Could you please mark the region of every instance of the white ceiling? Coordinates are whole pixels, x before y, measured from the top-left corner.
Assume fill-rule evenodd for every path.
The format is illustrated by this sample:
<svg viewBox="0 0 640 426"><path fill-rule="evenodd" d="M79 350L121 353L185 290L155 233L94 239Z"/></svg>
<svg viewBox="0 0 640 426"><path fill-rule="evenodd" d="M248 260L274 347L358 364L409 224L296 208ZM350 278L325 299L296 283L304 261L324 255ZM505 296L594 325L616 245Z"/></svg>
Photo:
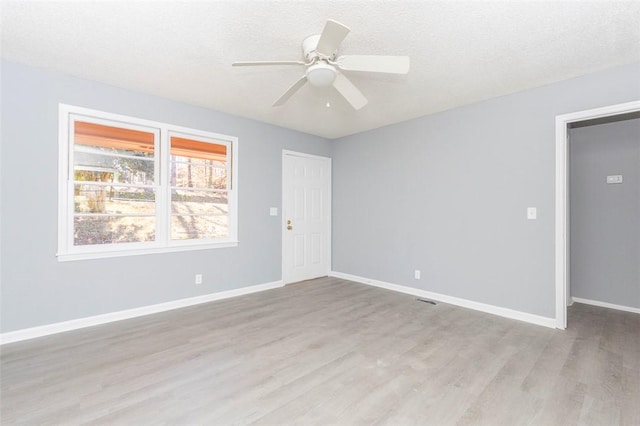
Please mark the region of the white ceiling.
<svg viewBox="0 0 640 426"><path fill-rule="evenodd" d="M2 1L2 56L7 60L43 67L145 93L149 93L330 138L336 138L447 109L624 64L640 62L640 2L512 1L272 1L54 1ZM345 73L369 99L368 105L356 112L332 90L305 86L282 107L274 108L270 105L304 72L303 66L231 68L232 61L253 60L302 60L301 43L306 36L320 32L329 17L352 28L338 53L359 54L410 55L412 68L407 76L358 73ZM324 105L331 100L331 109Z"/></svg>

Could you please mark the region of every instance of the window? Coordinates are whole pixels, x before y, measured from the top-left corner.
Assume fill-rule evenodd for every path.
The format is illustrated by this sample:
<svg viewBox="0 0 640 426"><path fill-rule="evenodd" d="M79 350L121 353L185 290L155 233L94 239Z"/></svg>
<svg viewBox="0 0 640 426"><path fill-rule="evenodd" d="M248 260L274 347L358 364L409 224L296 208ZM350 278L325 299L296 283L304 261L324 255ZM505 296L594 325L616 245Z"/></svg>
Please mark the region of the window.
<svg viewBox="0 0 640 426"><path fill-rule="evenodd" d="M237 245L237 138L60 104L59 260L66 260L233 246Z"/></svg>

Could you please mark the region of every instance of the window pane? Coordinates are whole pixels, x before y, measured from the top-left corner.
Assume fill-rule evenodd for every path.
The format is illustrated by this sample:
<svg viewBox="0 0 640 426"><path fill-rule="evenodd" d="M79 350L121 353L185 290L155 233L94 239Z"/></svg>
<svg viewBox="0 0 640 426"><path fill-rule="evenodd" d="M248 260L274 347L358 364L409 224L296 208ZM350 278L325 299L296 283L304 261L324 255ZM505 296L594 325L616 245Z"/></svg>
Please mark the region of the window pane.
<svg viewBox="0 0 640 426"><path fill-rule="evenodd" d="M223 238L228 237L228 216L190 216L174 215L172 218L172 229L171 238L175 240L200 239Z"/></svg>
<svg viewBox="0 0 640 426"><path fill-rule="evenodd" d="M227 153L227 149L226 145L213 142L206 142L182 137L172 136L171 139L171 155L176 157L208 159L222 162L226 162Z"/></svg>
<svg viewBox="0 0 640 426"><path fill-rule="evenodd" d="M74 180L79 181L109 182L145 185L153 185L154 181L154 171L155 169L153 159L141 159L117 157L110 155L99 154L82 151L76 151L74 154Z"/></svg>
<svg viewBox="0 0 640 426"><path fill-rule="evenodd" d="M79 246L88 245L152 241L155 239L155 217L123 217L104 216L100 217L74 217L74 245Z"/></svg>
<svg viewBox="0 0 640 426"><path fill-rule="evenodd" d="M107 186L87 184L76 184L74 187L74 213L100 213L123 214L140 214L155 215L155 194L153 189L143 188L135 188L119 186Z"/></svg>
<svg viewBox="0 0 640 426"><path fill-rule="evenodd" d="M227 189L227 173L226 164L211 160L176 157L172 157L171 168L171 186L180 187L220 189Z"/></svg>
<svg viewBox="0 0 640 426"><path fill-rule="evenodd" d="M217 193L208 191L188 190L174 189L172 192L172 214L177 214L188 215L192 214L201 215L228 215L228 194L224 192Z"/></svg>
<svg viewBox="0 0 640 426"><path fill-rule="evenodd" d="M74 162L73 167L75 180L88 181L97 181L136 184L154 184L154 171L155 133L112 126L103 125L76 120L74 124Z"/></svg>
<svg viewBox="0 0 640 426"><path fill-rule="evenodd" d="M227 146L223 144L192 139L181 137L171 136L171 150L170 181L172 186L185 187L192 187L218 189L227 189Z"/></svg>
<svg viewBox="0 0 640 426"><path fill-rule="evenodd" d="M101 151L115 153L131 154L135 152L144 156L153 157L155 146L155 133L118 127L102 125L98 124L80 121L74 121L74 143L78 145L94 147Z"/></svg>
<svg viewBox="0 0 640 426"><path fill-rule="evenodd" d="M172 190L172 213L171 236L175 240L213 238L223 238L228 237L228 193L217 193L205 191Z"/></svg>

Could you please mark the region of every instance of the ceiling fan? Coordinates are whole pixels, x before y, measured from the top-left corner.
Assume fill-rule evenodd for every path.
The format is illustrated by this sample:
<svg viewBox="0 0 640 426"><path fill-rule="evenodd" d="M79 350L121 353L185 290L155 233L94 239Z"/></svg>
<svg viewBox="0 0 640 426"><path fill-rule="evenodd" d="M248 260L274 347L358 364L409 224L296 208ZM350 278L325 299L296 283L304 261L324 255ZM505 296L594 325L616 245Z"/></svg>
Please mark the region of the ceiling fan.
<svg viewBox="0 0 640 426"><path fill-rule="evenodd" d="M281 106L297 91L308 82L312 85L318 87L328 87L332 85L357 111L366 105L368 101L358 88L340 71L372 72L398 74L407 74L409 70L410 60L407 56L351 55L337 56L336 52L340 45L350 31L348 27L334 20L327 20L322 33L310 36L303 40L302 46L304 61L268 61L234 62L232 66L296 65L302 65L306 67L306 73L274 102L273 106Z"/></svg>

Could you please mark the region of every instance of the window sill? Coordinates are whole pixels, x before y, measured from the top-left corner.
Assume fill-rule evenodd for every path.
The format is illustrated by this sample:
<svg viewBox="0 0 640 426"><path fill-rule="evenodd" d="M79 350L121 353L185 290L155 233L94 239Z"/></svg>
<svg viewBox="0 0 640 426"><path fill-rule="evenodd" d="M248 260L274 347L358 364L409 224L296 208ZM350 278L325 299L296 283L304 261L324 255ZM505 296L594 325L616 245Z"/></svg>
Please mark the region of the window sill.
<svg viewBox="0 0 640 426"><path fill-rule="evenodd" d="M155 254L169 253L189 251L236 247L240 243L237 241L228 241L226 242L201 244L195 245L186 245L166 247L159 247L139 249L130 249L114 251L109 251L89 252L57 254L57 258L59 262L108 258Z"/></svg>

